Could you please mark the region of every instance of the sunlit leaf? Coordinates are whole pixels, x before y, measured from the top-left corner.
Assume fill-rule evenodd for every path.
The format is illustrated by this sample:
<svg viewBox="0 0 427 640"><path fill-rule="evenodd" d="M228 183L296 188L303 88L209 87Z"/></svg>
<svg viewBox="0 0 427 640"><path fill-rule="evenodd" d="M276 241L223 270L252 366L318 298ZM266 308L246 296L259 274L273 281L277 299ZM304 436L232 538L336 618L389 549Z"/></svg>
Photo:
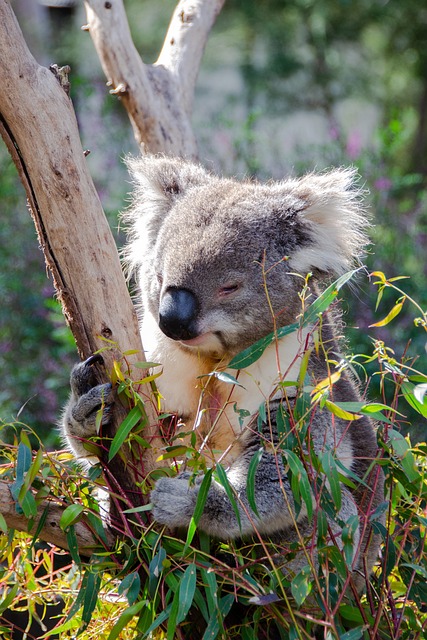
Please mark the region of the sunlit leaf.
<svg viewBox="0 0 427 640"><path fill-rule="evenodd" d="M147 601L141 601L128 607L120 616L118 620L113 627L107 639L108 640L115 640L121 637L121 633L123 630L131 621L136 615L138 615L142 608L147 605Z"/></svg>
<svg viewBox="0 0 427 640"><path fill-rule="evenodd" d="M413 391L413 394L415 398L420 404L424 404L424 399L427 393L427 383L422 383L424 384L420 384L416 385Z"/></svg>
<svg viewBox="0 0 427 640"><path fill-rule="evenodd" d="M353 413L349 412L340 406L340 403L334 403L328 400L325 401L325 406L328 410L339 418L349 421L357 420L361 418L361 416Z"/></svg>
<svg viewBox="0 0 427 640"><path fill-rule="evenodd" d="M120 425L112 441L109 453L109 461L111 461L117 453L125 441L132 429L139 421L142 417L140 408L136 406L131 409Z"/></svg>
<svg viewBox="0 0 427 640"><path fill-rule="evenodd" d="M406 299L406 295L405 297L396 303L387 316L380 321L376 323L369 325L371 327L381 327L385 326L391 322L400 312Z"/></svg>
<svg viewBox="0 0 427 640"><path fill-rule="evenodd" d="M62 514L60 520L60 526L62 530L66 530L69 526L75 523L79 518L81 514L84 510L83 506L79 504L72 504L67 507Z"/></svg>

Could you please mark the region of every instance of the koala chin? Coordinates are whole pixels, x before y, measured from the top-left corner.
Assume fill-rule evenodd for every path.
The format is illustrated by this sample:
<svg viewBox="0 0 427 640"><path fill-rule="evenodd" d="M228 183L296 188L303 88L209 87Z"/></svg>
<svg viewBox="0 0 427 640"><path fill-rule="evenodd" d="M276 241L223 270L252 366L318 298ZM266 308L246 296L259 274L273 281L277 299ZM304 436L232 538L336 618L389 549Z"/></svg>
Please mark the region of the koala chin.
<svg viewBox="0 0 427 640"><path fill-rule="evenodd" d="M379 467L373 464L377 451L375 428L365 416L348 422L317 406L296 424L292 423L302 360L307 368L306 383L314 386L328 377L339 352L336 321L325 313L319 329L309 325L270 343L258 360L238 372L227 367L233 357L279 328L296 322L302 313L301 293L309 273L310 294L304 298L306 306L315 300L324 283L355 266L367 241L365 234L368 223L351 168L264 184L217 177L198 165L176 158L146 156L128 161L135 184L133 203L124 216L130 237L125 252L126 263L136 280L142 335L147 360L161 363L164 370L157 383L166 411L178 415L183 433L195 432L197 445L211 466L220 461L235 492L240 523L221 483L212 481L198 528L223 540L258 534L287 544L297 538L295 523L303 537L313 535L313 525L304 507L296 509L285 462L280 450L290 447L277 425L286 413L295 438L300 437L300 453L312 450L319 457L329 450L342 474L349 473L353 487L341 486L341 508L329 524L329 534L341 547L341 532L349 518L359 516L360 524L354 534L353 570L371 569L379 543L366 523L383 498L383 479ZM95 433L95 410L103 401L108 407L109 387L90 387L88 366L82 363L72 371L72 396L65 412L63 432L78 458L86 456L80 440ZM187 527L193 514L201 479L191 482L186 471L177 476L158 479L151 496L155 521L170 527ZM333 402L360 401L356 386L344 370L331 391ZM249 465L254 455L260 456L254 482L256 513L252 509L246 490ZM227 374L237 377L237 384L230 383ZM313 488L313 505L319 504ZM288 570L298 570L297 560Z"/></svg>

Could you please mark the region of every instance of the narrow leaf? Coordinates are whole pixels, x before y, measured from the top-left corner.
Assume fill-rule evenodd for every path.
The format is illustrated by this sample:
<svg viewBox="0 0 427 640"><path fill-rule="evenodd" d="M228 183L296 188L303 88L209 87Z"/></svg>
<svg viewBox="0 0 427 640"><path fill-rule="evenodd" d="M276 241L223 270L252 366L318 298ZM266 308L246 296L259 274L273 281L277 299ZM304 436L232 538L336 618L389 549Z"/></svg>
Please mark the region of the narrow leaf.
<svg viewBox="0 0 427 640"><path fill-rule="evenodd" d="M236 501L234 492L229 482L225 471L221 464L217 464L215 469L218 477L219 482L223 487L229 499L237 520L239 526L241 529L241 522L239 510Z"/></svg>
<svg viewBox="0 0 427 640"><path fill-rule="evenodd" d="M134 407L128 414L122 422L115 435L111 444L109 455L109 461L111 461L117 453L125 441L127 437L132 429L138 422L141 418L141 412L139 407Z"/></svg>
<svg viewBox="0 0 427 640"><path fill-rule="evenodd" d="M81 630L84 630L89 624L91 620L94 609L95 609L101 584L101 573L88 571L87 584L84 595L83 603L82 624Z"/></svg>
<svg viewBox="0 0 427 640"><path fill-rule="evenodd" d="M129 603L129 605L133 605L136 601L138 597L140 591L141 585L140 575L136 571L129 574L123 579L118 588L118 593L121 595L125 595Z"/></svg>
<svg viewBox="0 0 427 640"><path fill-rule="evenodd" d="M264 449L260 448L253 456L250 462L248 470L246 491L249 504L251 508L257 517L259 516L256 504L255 489L256 473L262 457Z"/></svg>
<svg viewBox="0 0 427 640"><path fill-rule="evenodd" d="M196 586L196 576L197 572L195 564L190 564L186 569L180 583L179 594L179 605L176 622L179 624L184 621L192 605Z"/></svg>
<svg viewBox="0 0 427 640"><path fill-rule="evenodd" d="M79 518L84 509L83 505L77 504L72 504L67 507L62 514L59 522L61 529L65 531L68 527L76 522Z"/></svg>
<svg viewBox="0 0 427 640"><path fill-rule="evenodd" d="M306 326L317 320L317 316L328 308L337 295L342 286L351 279L358 270L357 268L340 277L325 290L307 310L300 323L295 323L279 328L275 333L273 332L255 343L235 356L227 366L231 369L242 369L247 367L256 361L261 357L265 350L272 342L296 331L302 326Z"/></svg>
<svg viewBox="0 0 427 640"><path fill-rule="evenodd" d="M198 523L203 512L206 501L211 483L212 479L212 469L209 469L206 473L201 484L198 492L197 497L196 503L193 515L191 519L187 534L186 544L185 545L184 552L191 543L195 533Z"/></svg>
<svg viewBox="0 0 427 640"><path fill-rule="evenodd" d="M395 304L391 311L387 315L387 316L380 321L376 323L369 325L371 327L381 327L385 326L391 322L400 312L406 299L405 296L402 300Z"/></svg>
<svg viewBox="0 0 427 640"><path fill-rule="evenodd" d="M112 629L107 639L108 640L115 640L121 637L120 634L123 629L131 622L132 618L136 616L147 603L145 600L143 600L129 607L122 613Z"/></svg>
<svg viewBox="0 0 427 640"><path fill-rule="evenodd" d="M361 416L350 412L341 407L341 403L334 403L326 399L325 403L325 407L335 415L339 418L349 421L357 420L361 418Z"/></svg>
<svg viewBox="0 0 427 640"><path fill-rule="evenodd" d="M321 461L324 472L329 484L332 497L337 512L340 511L342 503L341 488L339 480L339 476L335 460L332 454L332 451L326 451L321 457Z"/></svg>

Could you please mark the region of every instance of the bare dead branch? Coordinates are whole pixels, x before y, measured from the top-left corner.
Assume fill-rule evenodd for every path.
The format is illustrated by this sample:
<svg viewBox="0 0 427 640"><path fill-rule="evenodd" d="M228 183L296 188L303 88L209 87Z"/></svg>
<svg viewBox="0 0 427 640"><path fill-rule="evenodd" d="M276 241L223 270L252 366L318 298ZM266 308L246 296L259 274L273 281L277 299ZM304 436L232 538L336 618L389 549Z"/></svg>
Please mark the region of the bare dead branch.
<svg viewBox="0 0 427 640"><path fill-rule="evenodd" d="M181 0L175 11L158 61L153 66L143 63L133 43L122 0L107 3L102 0L85 0L89 30L109 84L113 87L112 92L119 95L128 113L136 139L143 149L154 153L158 152L195 159L197 155L197 146L191 124L191 112L195 83L201 59L209 32L225 0Z"/></svg>
<svg viewBox="0 0 427 640"><path fill-rule="evenodd" d="M178 4L172 17L162 50L155 66L164 66L171 74L180 87L180 98L187 116L191 117L195 86L203 53L211 30L226 0L181 0Z"/></svg>
<svg viewBox="0 0 427 640"><path fill-rule="evenodd" d="M127 356L132 372L132 363L141 358L142 347L136 314L126 286L114 240L86 165L72 103L56 75L36 62L27 47L8 0L0 0L0 131L8 147L26 190L30 209L42 248L67 320L73 332L80 354L84 358L108 344L116 343L121 351L138 349L140 354ZM132 480L124 463L118 454L108 466L109 473L125 491L132 488ZM149 425L144 436L150 441L156 430L157 419L149 395L146 407ZM154 467L155 452L148 448L143 463L145 473ZM103 353L107 371L111 369L113 361L121 352L115 349ZM116 426L126 413L116 402ZM134 484L130 502L138 504ZM106 379L105 370L99 370L100 382ZM141 376L136 369L136 380ZM144 385L147 394L149 385Z"/></svg>

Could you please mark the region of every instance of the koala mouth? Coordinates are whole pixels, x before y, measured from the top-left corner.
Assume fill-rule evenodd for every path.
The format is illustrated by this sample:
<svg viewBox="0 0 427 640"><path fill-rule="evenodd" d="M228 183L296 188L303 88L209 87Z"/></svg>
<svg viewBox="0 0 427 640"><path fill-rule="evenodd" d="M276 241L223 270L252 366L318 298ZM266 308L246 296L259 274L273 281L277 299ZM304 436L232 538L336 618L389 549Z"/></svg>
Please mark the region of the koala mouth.
<svg viewBox="0 0 427 640"><path fill-rule="evenodd" d="M208 342L209 342L211 337L213 336L213 332L208 332L197 336L194 338L186 340L179 340L180 343L186 346L193 347L197 347L202 346Z"/></svg>

